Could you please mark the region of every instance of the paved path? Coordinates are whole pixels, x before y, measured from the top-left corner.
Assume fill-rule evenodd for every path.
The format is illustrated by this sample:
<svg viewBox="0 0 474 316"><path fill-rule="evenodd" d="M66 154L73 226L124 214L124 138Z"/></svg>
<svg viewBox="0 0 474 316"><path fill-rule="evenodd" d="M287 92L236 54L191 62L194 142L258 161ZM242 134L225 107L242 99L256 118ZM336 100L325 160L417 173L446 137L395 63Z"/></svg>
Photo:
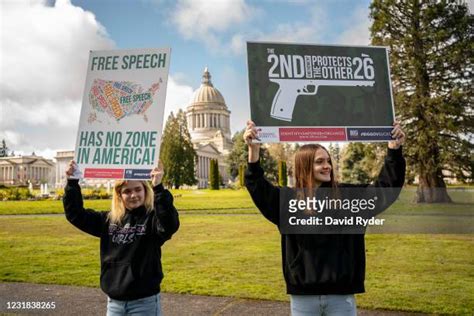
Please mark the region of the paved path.
<svg viewBox="0 0 474 316"><path fill-rule="evenodd" d="M106 307L106 297L100 289L83 287L21 283L0 283L0 315L16 315L20 314L35 315L78 315L82 316L105 315ZM289 303L285 302L241 299L229 297L217 297L194 295L162 293L162 311L165 316L211 315L215 316L219 315L251 316L256 315L289 316ZM55 302L56 308L52 310L7 310L7 302ZM415 315L415 314L381 311L373 311L359 310L359 315L366 316L384 316Z"/></svg>

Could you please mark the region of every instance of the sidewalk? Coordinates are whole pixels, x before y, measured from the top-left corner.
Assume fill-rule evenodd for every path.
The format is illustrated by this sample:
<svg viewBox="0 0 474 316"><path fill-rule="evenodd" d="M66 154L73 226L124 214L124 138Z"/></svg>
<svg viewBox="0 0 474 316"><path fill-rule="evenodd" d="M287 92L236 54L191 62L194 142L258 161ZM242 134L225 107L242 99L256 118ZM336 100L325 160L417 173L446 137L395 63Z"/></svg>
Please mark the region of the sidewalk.
<svg viewBox="0 0 474 316"><path fill-rule="evenodd" d="M0 315L75 315L105 315L106 307L106 296L100 289L94 288L57 285L50 285L23 283L0 283ZM165 316L198 315L210 315L214 316L221 315L243 315L247 316L256 315L289 316L289 303L285 302L241 299L229 297L215 297L195 295L161 293L162 312ZM7 302L55 302L56 309L52 310L7 310ZM359 310L358 315L377 316L414 315L416 314L382 311L375 311Z"/></svg>

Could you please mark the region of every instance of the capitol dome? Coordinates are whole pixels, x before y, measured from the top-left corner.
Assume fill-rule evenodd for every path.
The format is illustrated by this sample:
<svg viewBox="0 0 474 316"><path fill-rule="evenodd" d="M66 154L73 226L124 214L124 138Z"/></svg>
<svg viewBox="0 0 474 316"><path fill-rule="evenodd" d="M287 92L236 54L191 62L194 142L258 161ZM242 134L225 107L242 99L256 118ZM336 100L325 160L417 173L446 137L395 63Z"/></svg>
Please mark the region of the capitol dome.
<svg viewBox="0 0 474 316"><path fill-rule="evenodd" d="M208 186L211 160L218 160L219 172L225 182L230 178L227 172L228 165L224 158L232 149L232 143L230 125L230 112L221 93L213 86L208 68L206 67L203 73L200 87L194 93L186 110L187 125L189 130L192 142L198 156L197 161L196 174L199 188L204 188Z"/></svg>
<svg viewBox="0 0 474 316"><path fill-rule="evenodd" d="M225 101L222 95L219 90L214 87L211 81L211 76L209 72L207 67L206 67L203 74L202 81L200 88L195 91L192 98L191 103L192 105L196 105L206 103L214 103L226 106L225 105Z"/></svg>
<svg viewBox="0 0 474 316"><path fill-rule="evenodd" d="M211 76L207 67L204 70L200 87L195 92L186 110L188 129L190 132L193 143L214 143L221 151L225 152L229 150L232 146L230 126L230 112L221 93L213 85L211 81Z"/></svg>

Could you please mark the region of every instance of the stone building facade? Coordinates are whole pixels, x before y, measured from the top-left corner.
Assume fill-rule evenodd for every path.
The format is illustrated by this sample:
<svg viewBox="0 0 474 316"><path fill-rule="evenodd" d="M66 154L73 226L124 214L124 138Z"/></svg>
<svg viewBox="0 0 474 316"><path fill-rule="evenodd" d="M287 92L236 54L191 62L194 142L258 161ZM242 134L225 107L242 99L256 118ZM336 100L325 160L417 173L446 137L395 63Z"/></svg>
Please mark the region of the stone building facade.
<svg viewBox="0 0 474 316"><path fill-rule="evenodd" d="M65 173L68 167L70 161L74 159L74 150L67 150L63 151L58 151L56 152L56 156L54 157L56 161L56 169L55 186L58 188L64 187L64 186L66 182L66 177Z"/></svg>
<svg viewBox="0 0 474 316"><path fill-rule="evenodd" d="M43 157L32 154L28 156L9 156L0 158L0 184L7 185L29 185L30 183L35 186L45 183L51 184L54 183L55 167L54 161Z"/></svg>
<svg viewBox="0 0 474 316"><path fill-rule="evenodd" d="M196 171L196 175L198 180L198 188L206 188L208 185L209 177L210 159L218 159L219 173L224 183L227 183L229 179L227 168L226 157L232 148L231 132L230 127L230 112L221 93L213 85L211 81L211 75L206 66L203 74L201 85L194 93L191 102L186 108L187 126L190 133L193 144L198 156Z"/></svg>

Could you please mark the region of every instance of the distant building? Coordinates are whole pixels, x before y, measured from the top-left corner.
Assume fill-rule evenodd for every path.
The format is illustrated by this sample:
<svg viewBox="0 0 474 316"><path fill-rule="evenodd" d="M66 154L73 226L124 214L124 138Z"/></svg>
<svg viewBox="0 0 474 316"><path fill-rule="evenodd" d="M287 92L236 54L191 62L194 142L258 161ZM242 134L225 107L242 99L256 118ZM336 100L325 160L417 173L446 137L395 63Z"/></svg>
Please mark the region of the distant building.
<svg viewBox="0 0 474 316"><path fill-rule="evenodd" d="M64 186L66 182L66 177L65 173L68 167L70 161L74 159L74 150L70 150L68 151L58 151L56 152L56 156L54 157L56 161L56 168L55 187L59 188Z"/></svg>
<svg viewBox="0 0 474 316"><path fill-rule="evenodd" d="M196 175L198 180L198 188L207 188L209 179L210 159L218 159L219 172L225 184L228 180L227 165L225 158L232 149L232 145L230 125L230 112L221 93L214 87L211 81L211 76L206 66L203 74L200 88L195 91L190 104L186 109L187 124L193 144L198 156L196 171Z"/></svg>
<svg viewBox="0 0 474 316"><path fill-rule="evenodd" d="M29 185L30 182L35 186L43 183L47 183L50 185L54 183L55 173L55 164L52 160L32 154L28 156L14 156L0 157L0 184L7 185Z"/></svg>
<svg viewBox="0 0 474 316"><path fill-rule="evenodd" d="M57 151L55 156L56 164L56 170L55 185L57 188L61 188L65 186L66 182L66 177L65 173L68 167L70 161L74 159L75 150L66 150L64 151ZM98 187L103 186L108 188L108 187L112 186L113 180L105 179L84 179L80 181L82 185Z"/></svg>

